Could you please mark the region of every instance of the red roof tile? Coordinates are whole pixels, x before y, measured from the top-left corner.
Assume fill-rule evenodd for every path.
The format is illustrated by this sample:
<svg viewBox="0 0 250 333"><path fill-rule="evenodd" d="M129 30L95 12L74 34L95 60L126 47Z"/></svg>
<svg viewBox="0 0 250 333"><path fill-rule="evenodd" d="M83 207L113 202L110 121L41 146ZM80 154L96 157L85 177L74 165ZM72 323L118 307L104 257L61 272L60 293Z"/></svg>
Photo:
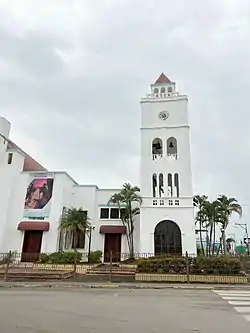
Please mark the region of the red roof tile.
<svg viewBox="0 0 250 333"><path fill-rule="evenodd" d="M13 142L10 140L8 140L7 150L8 149L12 149L21 151L25 156L23 168L23 171L49 171L45 168L39 163L26 153L19 147Z"/></svg>
<svg viewBox="0 0 250 333"><path fill-rule="evenodd" d="M161 73L161 74L155 82L154 84L167 83L171 83L171 82L167 76L163 73Z"/></svg>

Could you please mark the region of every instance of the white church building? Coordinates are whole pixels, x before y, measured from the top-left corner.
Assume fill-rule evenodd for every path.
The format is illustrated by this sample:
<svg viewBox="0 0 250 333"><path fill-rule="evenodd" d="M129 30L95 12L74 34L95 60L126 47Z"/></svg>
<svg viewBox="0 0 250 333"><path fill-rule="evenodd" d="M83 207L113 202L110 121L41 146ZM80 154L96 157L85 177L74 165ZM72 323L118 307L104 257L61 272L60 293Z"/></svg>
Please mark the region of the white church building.
<svg viewBox="0 0 250 333"><path fill-rule="evenodd" d="M119 209L114 205L107 205L111 195L120 191L120 189L101 189L94 185L82 185L77 183L67 172L47 170L19 147L9 137L11 125L7 119L0 116L0 253L4 253L10 250L20 253L49 253L72 248L71 240L61 236L58 229L60 218L65 209L75 207L87 210L93 227L91 238L91 251L100 250L105 254L116 253L117 260L121 259L123 253L128 253L126 233L126 228L121 222ZM154 254L169 253L196 253L196 243L194 217L190 149L189 126L187 105L189 100L186 95L179 94L176 90L176 84L170 80L162 73L150 88L150 93L141 99L141 131L140 194L143 200L140 209L140 215L135 222L134 240L136 253ZM89 237L84 235L77 240L79 251L88 252L89 246ZM38 196L43 192L42 199Z"/></svg>

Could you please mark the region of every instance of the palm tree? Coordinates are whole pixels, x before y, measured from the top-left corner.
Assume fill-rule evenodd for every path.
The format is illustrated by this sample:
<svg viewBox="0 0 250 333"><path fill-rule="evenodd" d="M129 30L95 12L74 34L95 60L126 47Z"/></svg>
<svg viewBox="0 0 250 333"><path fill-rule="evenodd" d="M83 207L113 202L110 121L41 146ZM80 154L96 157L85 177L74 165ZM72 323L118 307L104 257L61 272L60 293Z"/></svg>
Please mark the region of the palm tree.
<svg viewBox="0 0 250 333"><path fill-rule="evenodd" d="M218 222L218 209L216 201L209 202L211 201L207 200L203 205L201 209L200 214L203 218L204 223L209 230L209 237L207 237L207 254L212 255L214 254L215 250L216 229L216 225Z"/></svg>
<svg viewBox="0 0 250 333"><path fill-rule="evenodd" d="M238 214L241 218L242 214L242 207L235 198L229 198L225 195L220 195L218 199L215 201L217 201L219 213L220 217L219 222L221 225L221 241L220 248L222 245L222 241L223 243L223 251L225 255L227 251L226 240L226 229L228 226L231 215L234 213Z"/></svg>
<svg viewBox="0 0 250 333"><path fill-rule="evenodd" d="M128 244L129 252L129 257L132 258L134 257L134 222L135 216L139 215L140 211L139 207L133 208L134 204L142 204L142 197L138 194L140 191L139 187L133 186L129 183L125 183L121 191L112 195L108 203L109 204L113 204L117 205L121 213L121 219L123 224L126 228L126 235Z"/></svg>
<svg viewBox="0 0 250 333"><path fill-rule="evenodd" d="M90 226L90 220L88 216L88 212L87 211L82 209L83 208L76 209L78 208L70 208L61 216L60 221L59 229L69 234L71 239L72 239L72 245L75 252L77 258L77 251L76 247L77 243L77 239L79 232L81 232L85 233L86 229ZM76 261L75 259L74 266L74 272L76 272Z"/></svg>
<svg viewBox="0 0 250 333"><path fill-rule="evenodd" d="M202 228L204 227L204 223L206 219L206 217L201 213L203 213L202 208L203 210L203 207L207 201L208 197L204 195L200 196L201 195L195 195L193 199L193 204L198 210L195 217L195 221L196 225L198 222L199 226L200 240L200 245L202 253L202 255L205 255L204 244L203 246L202 235Z"/></svg>
<svg viewBox="0 0 250 333"><path fill-rule="evenodd" d="M198 212L196 217L198 221L201 221L203 227L204 227L208 230L209 228L209 237L207 233L207 246L206 253L209 255L214 255L215 253L216 228L216 226L220 221L218 203L215 199L215 201L204 200Z"/></svg>

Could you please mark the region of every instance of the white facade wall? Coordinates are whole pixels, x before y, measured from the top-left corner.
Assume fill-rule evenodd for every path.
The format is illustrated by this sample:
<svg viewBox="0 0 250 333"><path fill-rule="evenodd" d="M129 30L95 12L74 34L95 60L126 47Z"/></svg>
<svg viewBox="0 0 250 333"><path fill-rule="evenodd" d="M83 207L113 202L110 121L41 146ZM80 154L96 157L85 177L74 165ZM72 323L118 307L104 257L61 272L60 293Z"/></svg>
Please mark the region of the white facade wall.
<svg viewBox="0 0 250 333"><path fill-rule="evenodd" d="M196 254L196 239L194 229L191 223L194 220L192 208L188 207L186 208L182 207L182 209L175 207L168 208L162 207L142 207L140 215L141 223L140 253L147 254L154 254L154 233L156 225L161 221L165 220L169 220L173 221L177 223L181 230L182 242L182 251L184 255L186 251L190 254Z"/></svg>
<svg viewBox="0 0 250 333"><path fill-rule="evenodd" d="M50 218L43 220L50 223L50 230L43 233L42 245L41 252L51 253L58 250L59 233L58 230L60 218L62 213L63 207L72 208L82 208L87 210L92 225L96 227L92 233L91 250L99 250L104 251L104 243L105 235L100 233L100 229L101 225L122 225L121 219L100 219L100 209L103 207L108 207L108 202L112 194L119 192L120 189L101 190L94 185L78 185L73 179L63 172L21 172L24 159L22 155L18 152L13 152L14 155L12 164L8 165L6 160L5 166L0 174L1 178L6 181L5 191L0 192L2 196L0 210L1 214L0 243L0 252L16 251L21 254L23 244L24 232L17 230L18 224L22 221L34 221L30 219L23 218L24 208L24 203L27 187L29 185L32 175L41 176L48 173L54 175L53 193L51 200ZM128 249L126 236L122 234L121 253L128 253ZM80 250L87 253L90 239L86 236L85 248ZM7 152L5 156L7 159Z"/></svg>
<svg viewBox="0 0 250 333"><path fill-rule="evenodd" d="M72 208L82 208L87 210L92 225L96 227L92 233L91 250L104 250L104 234L100 234L100 229L101 225L123 225L120 219L100 219L100 208L105 206L108 207L108 201L111 195L119 191L119 189L109 190L101 190L94 186L85 186L77 185L66 173L60 172L54 172L54 179L53 192L51 202L50 217L44 221L50 222L50 230L43 233L42 245L41 252L50 253L58 250L59 233L58 230L60 218L62 213L63 207ZM2 233L2 240L0 244L0 252L17 251L18 253L22 252L24 232L17 230L18 224L22 221L29 221L23 217L24 209L24 203L27 187L30 183L31 175L43 175L47 172L21 172L19 170L18 176L13 181L15 186L11 196L10 207L7 205L5 210L3 210L7 217L5 227L1 229ZM128 253L126 236L122 235L121 253ZM85 248L80 250L87 253L90 239L86 236ZM16 169L13 164L13 169Z"/></svg>
<svg viewBox="0 0 250 333"><path fill-rule="evenodd" d="M98 189L97 191L96 220L96 226L98 231L100 230L100 226L103 225L109 225L118 226L123 225L120 219L101 219L100 216L100 212L101 208L102 208L108 207L108 202L110 198L114 193L118 193L121 189ZM103 249L104 247L104 236L99 233L95 233L93 237L94 242L95 246L100 246L102 247L98 249ZM127 244L126 235L122 235L121 246L121 254L128 253L128 248ZM115 206L110 205L110 208L115 207Z"/></svg>
<svg viewBox="0 0 250 333"><path fill-rule="evenodd" d="M43 239L41 252L51 253L57 251L58 247L58 231L59 223L63 208L64 204L64 195L65 191L70 191L72 187L75 183L74 180L65 173L61 172L54 172L54 179L53 192L51 201L51 205L50 216L48 220L50 224L50 230L43 233ZM38 172L34 174L39 174Z"/></svg>
<svg viewBox="0 0 250 333"><path fill-rule="evenodd" d="M9 173L7 167L7 157L8 159L6 152L7 146L7 142L5 138L9 136L10 127L10 123L4 118L0 116L0 135L1 133L0 140L0 185L1 183L0 190L0 219L1 223L0 232L0 245L4 236L4 230L7 219L7 208L10 198L10 185L9 187L10 178Z"/></svg>
<svg viewBox="0 0 250 333"><path fill-rule="evenodd" d="M99 250L104 251L104 244L105 238L104 234L100 234L100 227L103 225L118 226L122 225L121 219L100 219L100 212L101 208L108 208L108 202L111 196L115 193L119 192L121 189L98 189L98 187L94 185L76 185L66 194L67 198L64 203L64 206L68 207L83 208L87 210L92 226L96 226L92 233L91 248L92 251ZM126 236L122 234L121 247L121 253L128 253L128 250ZM87 251L89 244L89 238L86 236L86 240L84 252L88 252Z"/></svg>
<svg viewBox="0 0 250 333"><path fill-rule="evenodd" d="M18 176L13 181L11 200L9 202L9 206L6 207L8 217L5 224L4 233L1 244L0 252L6 252L10 250L20 253L22 250L24 232L17 230L18 224L22 221L29 221L23 217L24 209L24 203L27 187L30 182L32 174L37 175L42 175L45 173L37 172L19 172ZM41 252L53 252L57 250L58 232L59 220L61 215L63 204L63 191L68 188L72 187L73 181L64 173L55 173L54 178L53 195L51 201L50 217L44 221L51 223L50 224L50 230L43 233L42 245ZM15 168L14 164L9 166Z"/></svg>
<svg viewBox="0 0 250 333"><path fill-rule="evenodd" d="M12 164L7 164L8 154L7 152L2 160L2 165L0 175L0 181L2 185L0 189L1 196L0 201L0 206L1 236L0 240L1 248L1 252L5 252L11 249L17 250L19 244L22 240L21 235L16 231L17 221L13 231L13 224L16 218L19 218L23 215L20 215L20 207L24 208L23 207L26 190L23 194L22 187L24 183L26 186L25 177L22 177L21 172L23 166L24 160L24 156L18 152L13 152Z"/></svg>
<svg viewBox="0 0 250 333"><path fill-rule="evenodd" d="M70 190L65 191L64 196L63 206L67 207L68 208L73 208L73 207L78 209L81 208L85 209L88 211L88 215L91 221L90 221L92 225L95 225L96 215L96 191L97 187L95 185L91 186L84 186L74 185L74 186L69 189ZM100 248L95 248L94 240L95 238L95 234L97 231L97 229L95 229L92 234L91 250L95 250ZM78 251L81 251L86 253L88 251L89 239L86 235L85 244L85 248ZM99 249L103 251L102 247Z"/></svg>

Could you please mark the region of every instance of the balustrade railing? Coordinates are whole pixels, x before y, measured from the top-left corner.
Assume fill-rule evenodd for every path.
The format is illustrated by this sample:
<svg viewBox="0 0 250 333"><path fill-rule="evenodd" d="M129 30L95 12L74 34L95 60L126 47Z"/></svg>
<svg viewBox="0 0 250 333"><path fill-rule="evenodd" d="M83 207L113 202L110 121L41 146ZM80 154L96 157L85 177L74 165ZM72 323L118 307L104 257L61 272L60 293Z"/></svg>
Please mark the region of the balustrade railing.
<svg viewBox="0 0 250 333"><path fill-rule="evenodd" d="M155 161L162 160L164 157L164 155L162 154L152 154L152 159ZM178 155L176 154L167 154L167 160L172 161L176 160L178 159Z"/></svg>
<svg viewBox="0 0 250 333"><path fill-rule="evenodd" d="M168 92L170 93L162 93L148 94L147 93L146 98L162 98L175 97L179 96L179 93L177 92L170 92L172 93Z"/></svg>

